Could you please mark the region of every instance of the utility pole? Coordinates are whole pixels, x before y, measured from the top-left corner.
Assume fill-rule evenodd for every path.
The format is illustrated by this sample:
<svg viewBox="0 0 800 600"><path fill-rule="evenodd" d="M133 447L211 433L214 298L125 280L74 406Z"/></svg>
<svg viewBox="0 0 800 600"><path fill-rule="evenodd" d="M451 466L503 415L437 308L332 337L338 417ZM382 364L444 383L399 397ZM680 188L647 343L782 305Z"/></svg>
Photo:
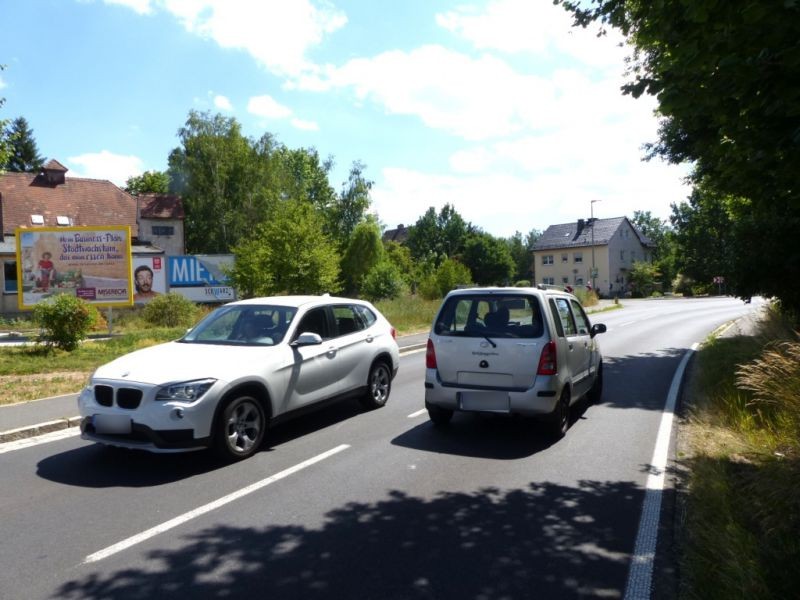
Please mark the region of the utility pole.
<svg viewBox="0 0 800 600"><path fill-rule="evenodd" d="M594 203L602 201L598 199L590 200L590 209L591 231L592 257L592 263L591 278L592 288L597 294L596 282L596 278L595 251L594 225L593 208Z"/></svg>

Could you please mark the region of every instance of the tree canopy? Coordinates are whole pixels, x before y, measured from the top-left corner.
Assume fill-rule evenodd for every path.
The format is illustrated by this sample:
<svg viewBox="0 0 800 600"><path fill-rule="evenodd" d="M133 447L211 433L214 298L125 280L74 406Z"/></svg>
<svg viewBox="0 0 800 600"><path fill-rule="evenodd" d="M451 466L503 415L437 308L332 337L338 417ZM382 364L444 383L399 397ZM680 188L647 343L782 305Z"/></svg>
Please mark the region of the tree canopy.
<svg viewBox="0 0 800 600"><path fill-rule="evenodd" d="M170 179L168 172L150 171L146 171L140 175L129 177L126 181L125 191L133 195L148 193L165 194L169 192Z"/></svg>
<svg viewBox="0 0 800 600"><path fill-rule="evenodd" d="M13 120L5 129L3 134L8 148L8 155L5 161L0 167L10 172L20 172L35 173L39 172L44 162L44 158L40 156L37 144L33 135L33 131L25 118L20 116Z"/></svg>
<svg viewBox="0 0 800 600"><path fill-rule="evenodd" d="M674 163L690 162L694 167L693 181L702 184L702 193L726 198L732 226L731 261L736 290L744 296L760 293L777 296L790 308L800 311L800 290L791 274L800 272L800 247L793 241L800 225L800 186L796 185L800 164L800 16L800 3L793 1L769 3L755 1L731 2L720 0L663 0L655 3L636 0L594 0L589 4L572 0L554 0L572 12L577 26L595 22L620 29L634 49L623 92L638 97L645 93L656 97L662 119L657 140L649 145L649 157L660 156ZM691 203L680 219L692 219L694 208ZM701 221L707 216L698 212L695 217Z"/></svg>

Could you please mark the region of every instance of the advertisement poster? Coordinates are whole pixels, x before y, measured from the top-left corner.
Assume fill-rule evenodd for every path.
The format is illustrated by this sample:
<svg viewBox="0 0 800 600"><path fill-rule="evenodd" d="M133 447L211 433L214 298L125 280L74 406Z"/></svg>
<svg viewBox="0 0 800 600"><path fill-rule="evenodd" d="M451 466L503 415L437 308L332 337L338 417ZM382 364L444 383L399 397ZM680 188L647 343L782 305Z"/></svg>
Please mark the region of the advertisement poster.
<svg viewBox="0 0 800 600"><path fill-rule="evenodd" d="M132 260L133 267L134 301L137 304L147 303L155 297L166 293L166 258L163 256L134 256Z"/></svg>
<svg viewBox="0 0 800 600"><path fill-rule="evenodd" d="M22 292L17 295L20 310L30 309L43 300L60 293L69 293L98 306L131 306L133 299L130 228L126 226L110 226L106 227L73 227L16 229L18 282Z"/></svg>
<svg viewBox="0 0 800 600"><path fill-rule="evenodd" d="M169 266L169 287L171 292L178 293L195 302L212 303L228 302L236 299L234 288L229 285L225 270L232 267L234 263L234 255L188 255L184 256L168 256Z"/></svg>

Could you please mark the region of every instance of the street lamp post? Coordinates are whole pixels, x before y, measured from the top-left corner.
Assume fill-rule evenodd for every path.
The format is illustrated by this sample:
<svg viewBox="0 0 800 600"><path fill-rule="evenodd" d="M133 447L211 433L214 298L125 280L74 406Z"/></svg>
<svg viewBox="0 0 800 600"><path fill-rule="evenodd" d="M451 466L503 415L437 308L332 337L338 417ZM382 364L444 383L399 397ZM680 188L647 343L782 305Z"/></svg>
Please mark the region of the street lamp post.
<svg viewBox="0 0 800 600"><path fill-rule="evenodd" d="M594 227L593 207L594 203L602 201L598 199L590 200L590 210L591 232L592 256L592 264L591 277L592 289L596 291L596 281L595 250Z"/></svg>

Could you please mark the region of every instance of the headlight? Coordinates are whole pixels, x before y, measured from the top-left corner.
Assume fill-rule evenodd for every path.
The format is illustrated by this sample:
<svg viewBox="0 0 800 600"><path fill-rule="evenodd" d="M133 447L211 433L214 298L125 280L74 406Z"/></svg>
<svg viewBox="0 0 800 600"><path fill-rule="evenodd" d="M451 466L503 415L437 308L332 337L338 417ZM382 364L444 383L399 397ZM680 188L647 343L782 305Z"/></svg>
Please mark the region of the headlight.
<svg viewBox="0 0 800 600"><path fill-rule="evenodd" d="M161 401L176 401L193 402L201 398L216 381L216 379L204 379L199 380L170 384L159 389L156 394L155 399Z"/></svg>

